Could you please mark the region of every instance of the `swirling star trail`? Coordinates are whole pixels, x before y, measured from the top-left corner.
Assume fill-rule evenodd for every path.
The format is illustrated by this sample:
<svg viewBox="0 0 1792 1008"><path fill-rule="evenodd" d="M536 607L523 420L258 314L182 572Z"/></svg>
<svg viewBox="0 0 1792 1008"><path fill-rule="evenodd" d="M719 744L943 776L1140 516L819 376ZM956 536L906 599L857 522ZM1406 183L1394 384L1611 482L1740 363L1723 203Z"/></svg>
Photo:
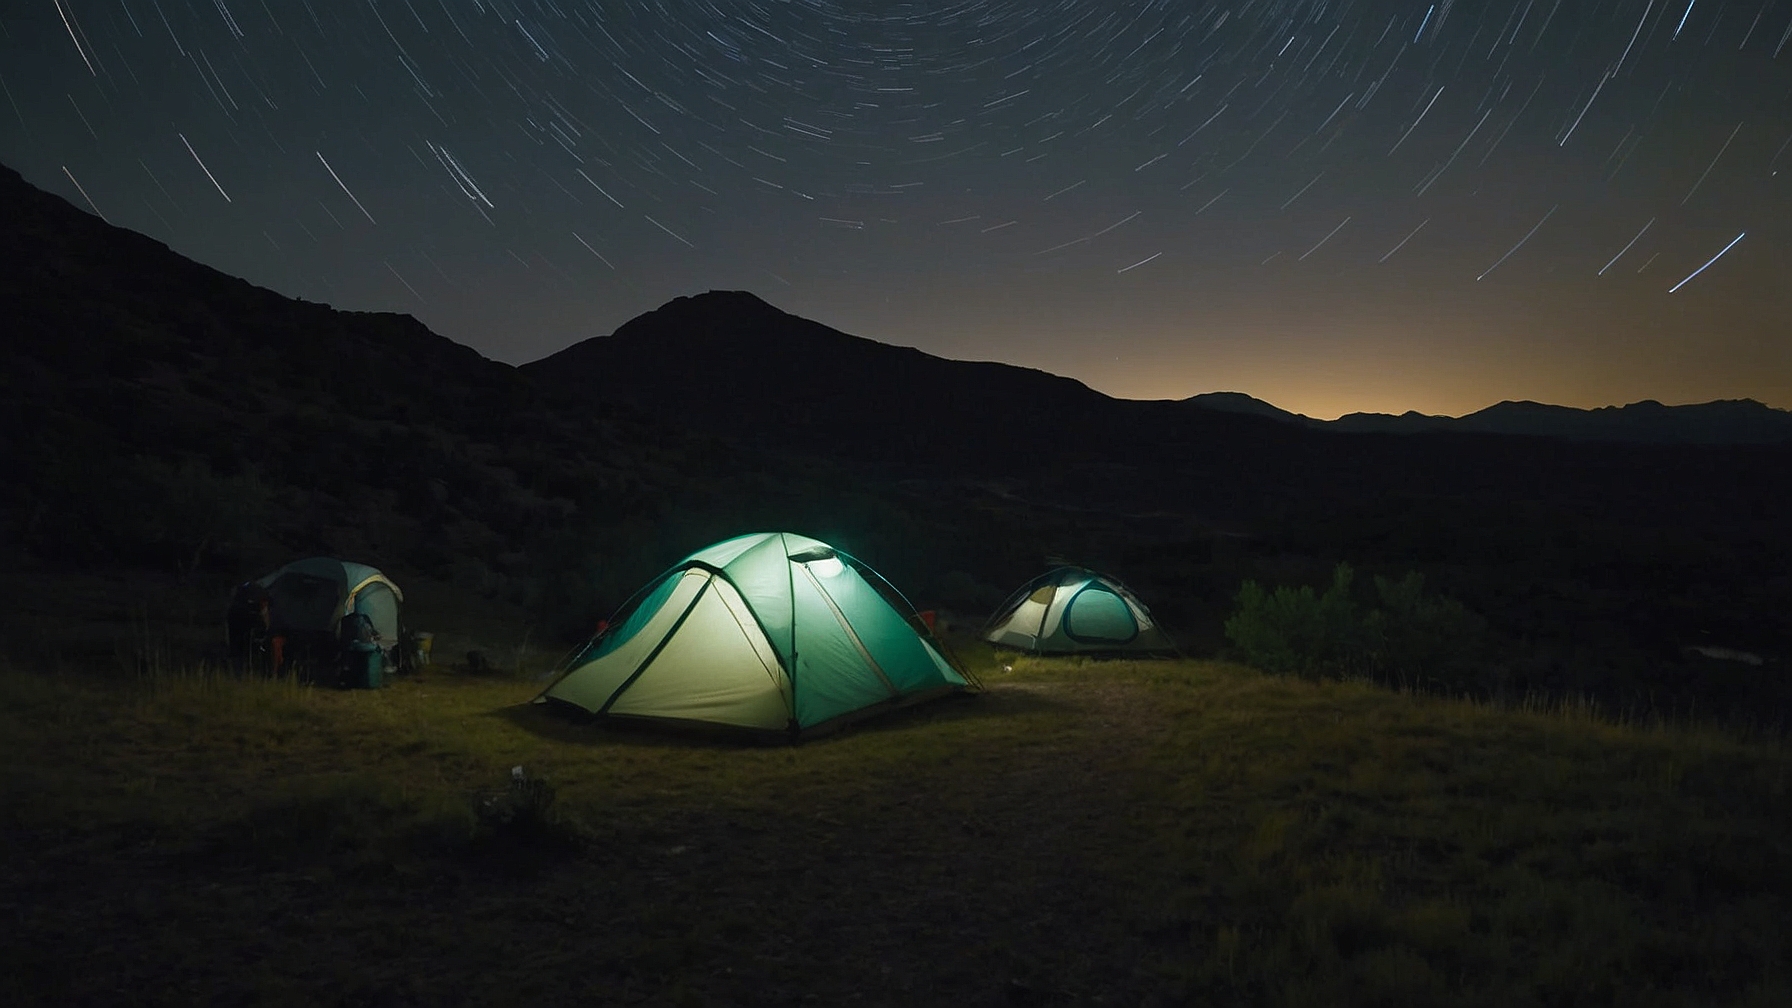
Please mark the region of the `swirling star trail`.
<svg viewBox="0 0 1792 1008"><path fill-rule="evenodd" d="M1319 416L1355 409L1464 411L1524 396L1574 404L1750 396L1792 407L1787 178L1776 165L1792 133L1792 0L1734 3L1351 0L913 0L670 0L625 4L539 0L310 0L297 4L145 0L21 0L0 10L0 158L40 185L214 266L286 293L354 309L401 310L499 360L532 360L684 293L737 287L851 332L952 356L1005 360L1070 374L1114 394L1160 398L1234 387ZM1662 276L1704 275L1670 299ZM1744 231L1750 238L1707 263L1711 250ZM1661 270L1611 270L1623 257Z"/></svg>

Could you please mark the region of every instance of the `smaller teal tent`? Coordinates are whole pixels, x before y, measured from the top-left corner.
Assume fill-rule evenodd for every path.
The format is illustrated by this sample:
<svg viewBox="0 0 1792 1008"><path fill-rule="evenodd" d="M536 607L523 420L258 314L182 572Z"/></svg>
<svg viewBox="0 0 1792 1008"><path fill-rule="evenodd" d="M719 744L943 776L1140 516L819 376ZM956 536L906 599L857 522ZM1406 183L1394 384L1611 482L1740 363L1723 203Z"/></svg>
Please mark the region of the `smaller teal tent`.
<svg viewBox="0 0 1792 1008"><path fill-rule="evenodd" d="M333 558L319 557L292 562L256 581L269 597L268 624L270 632L319 632L335 635L344 617L355 613L365 617L383 651L397 645L399 633L399 605L404 597L398 586L380 571L368 565Z"/></svg>
<svg viewBox="0 0 1792 1008"><path fill-rule="evenodd" d="M537 703L558 702L607 718L694 723L799 738L892 707L966 689L971 681L947 656L901 594L861 561L820 541L792 533L753 533L720 542L686 557L643 588L599 635L573 656L565 672L537 697Z"/></svg>
<svg viewBox="0 0 1792 1008"><path fill-rule="evenodd" d="M238 586L232 600L227 622L233 659L249 664L264 653L277 671L296 660L333 666L345 650L378 650L377 663L381 668L399 664L401 590L394 582L372 566L328 557L317 557L291 562L259 579Z"/></svg>
<svg viewBox="0 0 1792 1008"><path fill-rule="evenodd" d="M1174 645L1131 591L1115 579L1081 567L1063 565L1027 582L996 610L983 637L993 644L1031 652L1055 654L1086 653L1173 652Z"/></svg>

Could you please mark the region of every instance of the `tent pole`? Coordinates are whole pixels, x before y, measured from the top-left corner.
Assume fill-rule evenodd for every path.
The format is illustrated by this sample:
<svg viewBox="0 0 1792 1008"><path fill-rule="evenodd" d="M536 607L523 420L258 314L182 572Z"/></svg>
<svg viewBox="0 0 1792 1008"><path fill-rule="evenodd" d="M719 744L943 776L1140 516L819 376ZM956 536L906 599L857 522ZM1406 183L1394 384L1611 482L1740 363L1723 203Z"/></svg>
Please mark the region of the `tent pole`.
<svg viewBox="0 0 1792 1008"><path fill-rule="evenodd" d="M786 533L779 532L781 554L786 568L788 601L790 609L790 667L788 673L791 689L791 708L790 729L793 740L800 731L800 725L797 715L798 703L797 699L798 679L797 672L798 662L796 624L796 608L794 594L794 576L789 555Z"/></svg>

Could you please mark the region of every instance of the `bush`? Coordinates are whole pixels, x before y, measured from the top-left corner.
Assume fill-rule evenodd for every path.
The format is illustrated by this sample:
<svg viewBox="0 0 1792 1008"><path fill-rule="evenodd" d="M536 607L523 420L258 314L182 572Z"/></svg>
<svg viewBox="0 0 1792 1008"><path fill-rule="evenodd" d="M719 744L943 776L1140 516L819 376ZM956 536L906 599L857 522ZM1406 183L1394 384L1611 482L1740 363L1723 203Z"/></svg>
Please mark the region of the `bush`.
<svg viewBox="0 0 1792 1008"><path fill-rule="evenodd" d="M1425 593L1423 575L1410 571L1398 581L1378 576L1374 579L1381 607L1369 613L1364 623L1364 637L1370 648L1367 658L1368 670L1375 676L1404 684L1449 689L1475 685L1477 666L1484 650L1486 621L1454 600Z"/></svg>
<svg viewBox="0 0 1792 1008"><path fill-rule="evenodd" d="M1247 662L1268 672L1311 677L1361 675L1407 685L1452 689L1476 685L1486 626L1485 621L1454 600L1425 592L1423 575L1413 571L1396 580L1378 576L1374 580L1377 606L1363 609L1351 597L1353 570L1341 562L1334 570L1332 583L1322 594L1307 586L1265 589L1254 581L1245 580L1237 596L1237 611L1225 622L1225 632Z"/></svg>
<svg viewBox="0 0 1792 1008"><path fill-rule="evenodd" d="M1225 622L1225 632L1249 663L1270 672L1314 676L1347 674L1364 653L1363 628L1349 595L1353 572L1347 564L1339 564L1334 571L1332 585L1321 595L1309 587L1278 587L1269 592L1252 580L1244 581L1237 598L1238 610Z"/></svg>
<svg viewBox="0 0 1792 1008"><path fill-rule="evenodd" d="M473 804L475 821L472 837L472 852L496 866L512 870L529 870L548 860L578 853L585 847L585 832L577 821L555 805L557 794L551 782L543 777L526 775L521 766L512 767L510 785L501 791L477 796Z"/></svg>

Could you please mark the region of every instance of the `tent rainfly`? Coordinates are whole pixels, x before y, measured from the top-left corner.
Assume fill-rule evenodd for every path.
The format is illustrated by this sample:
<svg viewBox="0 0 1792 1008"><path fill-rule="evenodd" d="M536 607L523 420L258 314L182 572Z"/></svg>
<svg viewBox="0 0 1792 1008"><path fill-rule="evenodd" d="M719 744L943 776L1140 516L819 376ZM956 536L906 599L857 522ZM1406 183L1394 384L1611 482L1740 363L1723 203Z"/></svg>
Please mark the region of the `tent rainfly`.
<svg viewBox="0 0 1792 1008"><path fill-rule="evenodd" d="M815 539L791 533L754 533L726 540L690 555L641 589L535 701L563 703L605 718L693 723L800 738L888 708L968 688L967 675L950 661L902 595L864 563Z"/></svg>
<svg viewBox="0 0 1792 1008"><path fill-rule="evenodd" d="M1161 652L1174 650L1174 646L1133 592L1116 580L1084 568L1063 565L1027 582L995 611L983 637L995 645L1036 653L1066 654L1077 653Z"/></svg>

